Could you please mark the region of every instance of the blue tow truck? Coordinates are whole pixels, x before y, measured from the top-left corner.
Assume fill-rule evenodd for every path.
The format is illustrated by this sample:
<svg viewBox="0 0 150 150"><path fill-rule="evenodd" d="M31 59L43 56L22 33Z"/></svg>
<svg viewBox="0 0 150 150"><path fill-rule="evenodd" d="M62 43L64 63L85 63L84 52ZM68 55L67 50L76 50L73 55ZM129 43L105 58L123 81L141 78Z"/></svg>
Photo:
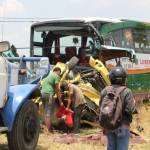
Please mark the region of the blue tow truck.
<svg viewBox="0 0 150 150"><path fill-rule="evenodd" d="M38 84L39 80L48 73L49 63L48 58L25 57L4 58L1 54L0 58L0 115L0 134L7 134L8 144L10 150L32 150L36 149L37 144L39 136L40 125L40 121L37 107L33 100L40 96L40 92ZM2 53L10 48L9 42L0 42L0 53Z"/></svg>

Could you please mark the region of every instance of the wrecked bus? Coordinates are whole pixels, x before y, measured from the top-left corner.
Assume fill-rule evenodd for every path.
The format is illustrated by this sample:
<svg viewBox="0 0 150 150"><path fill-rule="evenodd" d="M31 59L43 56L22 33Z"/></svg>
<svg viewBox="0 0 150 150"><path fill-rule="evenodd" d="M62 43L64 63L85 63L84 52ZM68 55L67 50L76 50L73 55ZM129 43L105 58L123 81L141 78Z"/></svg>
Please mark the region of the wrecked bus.
<svg viewBox="0 0 150 150"><path fill-rule="evenodd" d="M123 66L127 69L128 73L128 85L133 91L136 99L139 100L148 99L150 95L150 82L147 82L150 76L150 66L149 62L150 46L150 25L147 23L145 23L134 21L116 19L96 18L81 18L77 19L53 19L48 21L32 24L31 29L30 52L31 56L44 56L48 57L51 64L55 64L59 61L64 62L68 61L72 56L77 56L79 59L79 64L83 66L87 66L89 61L90 56L97 58L106 64L107 67L110 68L115 65L117 57L122 57L126 55L118 50L125 47L127 51L135 50L137 58L135 63L128 61L128 58L121 58L120 60ZM116 45L118 48L116 53ZM104 51L106 48L107 44L107 50ZM108 48L110 50L108 53Z"/></svg>

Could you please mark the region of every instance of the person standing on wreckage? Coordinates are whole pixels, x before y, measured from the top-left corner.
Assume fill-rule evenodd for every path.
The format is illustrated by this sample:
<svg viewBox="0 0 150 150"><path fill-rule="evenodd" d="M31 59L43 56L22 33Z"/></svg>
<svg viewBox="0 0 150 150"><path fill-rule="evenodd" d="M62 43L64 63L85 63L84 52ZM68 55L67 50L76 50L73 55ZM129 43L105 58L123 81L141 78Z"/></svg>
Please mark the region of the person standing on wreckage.
<svg viewBox="0 0 150 150"><path fill-rule="evenodd" d="M132 115L135 110L135 101L133 97L133 95L130 89L126 87L127 75L126 71L125 70L122 66L117 66L113 68L112 69L109 74L109 77L112 85L111 86L107 86L103 89L101 93L100 108L100 124L103 128L104 129L104 133L107 137L107 150L128 150L129 141L130 133L130 125L132 121ZM116 122L115 128L111 129L113 123L117 115L120 116L118 115L122 116ZM118 99L113 99L111 96L109 99L109 94L112 94L113 91L116 95L117 98L117 95L121 97ZM110 117L111 112L115 115ZM117 100L115 105L114 103L116 102L112 100ZM122 105L117 104L118 102ZM110 101L108 106L108 101ZM118 110L120 110L120 114L119 112ZM110 120L113 118L114 120ZM116 113L113 112L118 112L115 114ZM107 111L106 109L107 106Z"/></svg>
<svg viewBox="0 0 150 150"><path fill-rule="evenodd" d="M61 69L59 67L55 67L53 71L49 73L49 74L43 81L42 86L41 84L42 89L41 90L42 100L44 107L44 119L45 119L44 121L47 128L48 133L49 132L52 132L51 123L51 117L54 104L54 100L53 97L56 92L60 105L62 106L63 104L60 97L59 83L60 79Z"/></svg>
<svg viewBox="0 0 150 150"><path fill-rule="evenodd" d="M66 108L66 109L70 110L69 109L73 110L73 133L80 133L80 118L81 113L85 107L86 105L86 101L82 92L82 91L77 85L65 82L64 82L62 83L61 83L60 87L62 91L68 91L68 92L67 96L68 95L67 99L68 97L68 102Z"/></svg>

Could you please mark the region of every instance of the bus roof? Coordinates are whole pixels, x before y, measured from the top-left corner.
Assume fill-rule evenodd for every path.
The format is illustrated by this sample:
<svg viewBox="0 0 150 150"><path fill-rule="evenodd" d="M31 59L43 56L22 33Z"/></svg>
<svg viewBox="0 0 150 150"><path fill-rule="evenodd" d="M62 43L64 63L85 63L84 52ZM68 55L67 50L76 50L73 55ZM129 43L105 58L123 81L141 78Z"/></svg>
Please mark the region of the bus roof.
<svg viewBox="0 0 150 150"><path fill-rule="evenodd" d="M51 20L35 23L30 27L33 27L45 25L47 24L50 25L54 23L54 24L57 23L80 23L82 24L95 22L104 23L116 23L123 22L119 19L111 19L107 18L95 17L85 17L81 18L63 18L59 19L57 18L49 19Z"/></svg>
<svg viewBox="0 0 150 150"><path fill-rule="evenodd" d="M139 24L141 24L145 26L150 26L150 23L148 22L134 20L124 19L113 19L109 18L97 17L82 17L78 18L53 18L47 21L38 22L31 25L33 26L30 27L33 27L45 25L50 25L54 23L54 24L57 23L72 23L77 24L75 23L80 24L78 23L83 24L95 22L102 23L102 24L109 23L126 23L133 24L131 23L136 24L134 23Z"/></svg>

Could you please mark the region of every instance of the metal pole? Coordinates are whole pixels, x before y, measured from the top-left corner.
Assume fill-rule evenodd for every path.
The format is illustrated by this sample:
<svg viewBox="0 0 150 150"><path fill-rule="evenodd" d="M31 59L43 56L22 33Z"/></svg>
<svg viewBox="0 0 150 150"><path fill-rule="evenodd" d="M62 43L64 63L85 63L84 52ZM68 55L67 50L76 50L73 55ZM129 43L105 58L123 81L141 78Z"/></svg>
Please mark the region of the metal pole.
<svg viewBox="0 0 150 150"><path fill-rule="evenodd" d="M4 24L2 22L1 24L1 41L3 41L4 28Z"/></svg>
<svg viewBox="0 0 150 150"><path fill-rule="evenodd" d="M1 35L2 33L1 37L1 41L3 41L4 35L4 23L5 22L2 22L1 25ZM3 21L4 21L4 14L5 12L4 13L5 9L5 5L4 5L1 10L2 18Z"/></svg>

